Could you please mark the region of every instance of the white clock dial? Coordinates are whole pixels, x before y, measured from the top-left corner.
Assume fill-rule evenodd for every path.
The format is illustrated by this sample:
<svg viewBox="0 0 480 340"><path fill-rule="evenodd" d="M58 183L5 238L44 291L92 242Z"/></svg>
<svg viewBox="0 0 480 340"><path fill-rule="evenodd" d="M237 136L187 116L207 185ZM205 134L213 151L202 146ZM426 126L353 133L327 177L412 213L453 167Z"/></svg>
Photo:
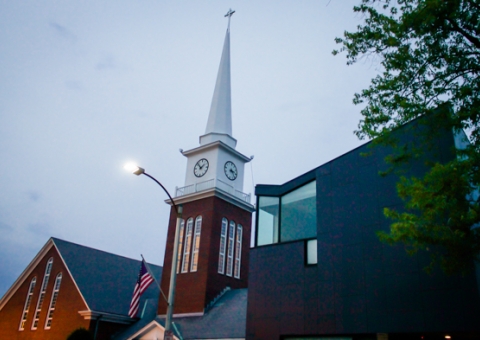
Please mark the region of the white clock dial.
<svg viewBox="0 0 480 340"><path fill-rule="evenodd" d="M224 171L227 178L232 181L236 179L238 174L238 171L236 166L233 162L229 161L227 161L224 166Z"/></svg>
<svg viewBox="0 0 480 340"><path fill-rule="evenodd" d="M194 169L194 175L197 177L201 177L205 175L208 169L209 165L208 160L204 158L202 158L195 164Z"/></svg>

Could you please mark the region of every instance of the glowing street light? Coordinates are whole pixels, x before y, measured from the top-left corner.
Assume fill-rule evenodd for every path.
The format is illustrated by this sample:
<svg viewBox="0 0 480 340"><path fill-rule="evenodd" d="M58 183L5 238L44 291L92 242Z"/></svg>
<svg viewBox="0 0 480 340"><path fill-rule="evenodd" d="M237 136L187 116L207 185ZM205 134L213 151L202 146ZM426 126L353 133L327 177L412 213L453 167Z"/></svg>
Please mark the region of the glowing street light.
<svg viewBox="0 0 480 340"><path fill-rule="evenodd" d="M176 285L177 261L178 254L179 232L182 216L182 206L177 206L175 202L170 194L162 184L156 179L152 176L146 173L144 169L132 163L128 163L123 167L127 170L138 176L142 174L148 177L154 181L162 188L169 198L176 212L177 217L176 224L173 253L172 258L171 272L167 305L167 312L165 324L165 328L164 339L166 340L173 339L172 322L173 311L175 292Z"/></svg>

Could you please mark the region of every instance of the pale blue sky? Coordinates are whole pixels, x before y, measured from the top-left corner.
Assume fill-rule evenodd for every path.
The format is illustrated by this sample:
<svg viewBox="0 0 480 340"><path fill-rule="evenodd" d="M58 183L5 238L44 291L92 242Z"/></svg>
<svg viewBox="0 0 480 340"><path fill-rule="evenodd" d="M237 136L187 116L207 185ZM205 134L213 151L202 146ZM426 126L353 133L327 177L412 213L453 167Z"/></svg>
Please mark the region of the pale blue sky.
<svg viewBox="0 0 480 340"><path fill-rule="evenodd" d="M35 1L0 0L0 152L2 163L0 175L0 297L6 291L51 236L140 260L141 252L148 261L162 265L169 208L164 202L166 195L146 177L135 177L121 168L126 161L135 160L164 184L171 193L184 184L186 160L177 150L198 147L198 137L204 133L228 20L223 17L230 7L236 11L231 21L231 46L233 135L238 141L237 150L248 156L255 155L253 162L247 166L244 191L253 193L254 184L281 184L334 158L361 144L353 134L360 118L360 109L352 104L353 94L366 87L379 70L378 61L366 60L348 68L344 56L333 57L334 38L361 23L362 18L355 15L351 8L361 0L245 1L197 0L193 1Z"/></svg>

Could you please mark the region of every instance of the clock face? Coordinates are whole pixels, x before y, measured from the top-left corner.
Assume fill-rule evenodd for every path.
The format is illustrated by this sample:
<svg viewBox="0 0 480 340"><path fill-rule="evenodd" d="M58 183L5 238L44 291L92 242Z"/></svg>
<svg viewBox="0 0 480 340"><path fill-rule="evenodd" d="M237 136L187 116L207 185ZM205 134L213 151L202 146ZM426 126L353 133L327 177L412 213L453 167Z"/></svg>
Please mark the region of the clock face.
<svg viewBox="0 0 480 340"><path fill-rule="evenodd" d="M229 161L227 161L224 166L224 171L227 178L232 181L236 179L238 174L237 168L235 164L233 162Z"/></svg>
<svg viewBox="0 0 480 340"><path fill-rule="evenodd" d="M195 164L194 169L194 175L197 177L201 177L205 175L208 169L209 165L208 160L204 158L202 158Z"/></svg>

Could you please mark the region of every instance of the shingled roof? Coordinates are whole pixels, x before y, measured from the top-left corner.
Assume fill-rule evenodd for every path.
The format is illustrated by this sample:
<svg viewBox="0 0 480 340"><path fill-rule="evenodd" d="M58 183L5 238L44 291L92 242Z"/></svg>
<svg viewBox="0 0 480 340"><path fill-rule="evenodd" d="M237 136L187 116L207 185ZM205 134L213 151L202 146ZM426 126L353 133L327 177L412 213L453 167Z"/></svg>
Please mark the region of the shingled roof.
<svg viewBox="0 0 480 340"><path fill-rule="evenodd" d="M131 320L128 316L128 312L135 284L138 277L141 261L128 258L77 244L51 237L6 293L0 300L0 310L7 302L22 283L48 251L55 247L72 277L89 310L80 312L95 315L103 314L119 318L125 322ZM141 297L140 304L141 312L146 301L159 299L159 287L155 284L151 284ZM150 269L158 282L162 273L162 267L157 265L149 264Z"/></svg>
<svg viewBox="0 0 480 340"><path fill-rule="evenodd" d="M89 309L96 312L101 312L122 315L128 315L129 306L132 296L134 286L137 279L141 261L132 259L106 252L69 242L55 238L51 238L58 250L79 289L87 304ZM152 284L142 296L142 300L153 298L158 298L159 290L157 284ZM149 264L150 269L158 281L161 277L162 267L153 264Z"/></svg>
<svg viewBox="0 0 480 340"><path fill-rule="evenodd" d="M174 318L174 322L183 339L244 339L246 332L247 299L248 289L233 289L226 292L203 316L193 317Z"/></svg>
<svg viewBox="0 0 480 340"><path fill-rule="evenodd" d="M175 332L178 339L188 340L197 339L244 339L246 332L246 317L248 288L229 290L215 302L213 306L209 308L205 314L201 316L183 317L174 317L173 320L176 330ZM144 318L124 331L111 338L115 340L126 339L137 339L144 335L156 327L163 329L165 322L165 318L157 316L153 319Z"/></svg>

